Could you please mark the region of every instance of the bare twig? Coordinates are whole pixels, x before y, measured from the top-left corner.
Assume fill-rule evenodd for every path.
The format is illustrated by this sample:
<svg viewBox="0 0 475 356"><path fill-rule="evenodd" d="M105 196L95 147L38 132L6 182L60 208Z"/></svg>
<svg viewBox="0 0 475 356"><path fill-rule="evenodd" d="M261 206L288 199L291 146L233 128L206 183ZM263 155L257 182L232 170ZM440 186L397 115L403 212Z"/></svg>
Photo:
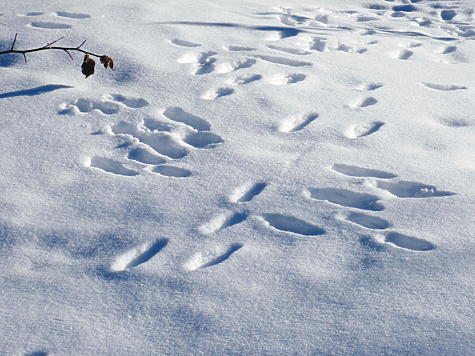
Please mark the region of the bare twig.
<svg viewBox="0 0 475 356"><path fill-rule="evenodd" d="M113 71L113 62L111 58L105 55L98 55L88 51L86 51L81 48L86 42L85 39L78 47L69 47L51 46L58 42L64 38L64 36L52 42L45 45L45 46L32 49L22 50L18 50L14 49L17 39L18 34L15 34L14 40L10 49L5 51L0 51L0 55L5 54L13 53L22 54L25 60L25 63L27 63L27 59L26 54L28 53L41 51L46 50L61 50L67 53L72 60L74 59L70 52L73 51L77 51L85 54L85 58L84 61L86 61L86 57L89 61L89 66L93 65L92 66L92 73L88 75L86 73L86 78L94 72L94 61L88 57L92 56L100 58L102 64L104 64L105 68L110 67Z"/></svg>

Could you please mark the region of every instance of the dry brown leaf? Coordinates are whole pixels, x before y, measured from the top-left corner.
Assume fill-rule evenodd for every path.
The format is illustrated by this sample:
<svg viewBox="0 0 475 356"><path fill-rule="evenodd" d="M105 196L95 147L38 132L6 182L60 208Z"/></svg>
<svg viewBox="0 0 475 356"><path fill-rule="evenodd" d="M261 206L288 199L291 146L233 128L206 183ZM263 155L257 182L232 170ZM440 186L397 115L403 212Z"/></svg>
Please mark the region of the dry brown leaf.
<svg viewBox="0 0 475 356"><path fill-rule="evenodd" d="M88 78L89 76L94 74L95 62L95 61L86 54L84 58L84 61L81 67L82 69L82 73Z"/></svg>

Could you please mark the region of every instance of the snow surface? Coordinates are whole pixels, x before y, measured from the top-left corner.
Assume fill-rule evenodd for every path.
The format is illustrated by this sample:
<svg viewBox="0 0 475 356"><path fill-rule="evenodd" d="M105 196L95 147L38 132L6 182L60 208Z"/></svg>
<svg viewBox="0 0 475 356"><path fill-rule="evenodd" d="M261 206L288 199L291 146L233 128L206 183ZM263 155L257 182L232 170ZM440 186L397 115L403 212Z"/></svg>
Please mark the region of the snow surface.
<svg viewBox="0 0 475 356"><path fill-rule="evenodd" d="M87 39L83 49L113 58L116 72L97 66L95 74L86 80L79 70L84 55L52 50L28 54L26 65L22 55L0 55L0 170L0 350L8 355L475 355L474 237L475 223L475 100L475 22L473 1L385 0L252 1L64 0L0 0L0 50L7 50L18 32L17 49L35 48L65 36L57 45L72 47Z"/></svg>

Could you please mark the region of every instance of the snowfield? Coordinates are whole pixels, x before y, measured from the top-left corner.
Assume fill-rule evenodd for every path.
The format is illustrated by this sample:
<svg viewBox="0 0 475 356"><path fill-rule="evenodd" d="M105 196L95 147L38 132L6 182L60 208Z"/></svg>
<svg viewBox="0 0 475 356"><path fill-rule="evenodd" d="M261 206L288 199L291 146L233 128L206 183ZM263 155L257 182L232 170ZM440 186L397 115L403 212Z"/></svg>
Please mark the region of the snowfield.
<svg viewBox="0 0 475 356"><path fill-rule="evenodd" d="M86 79L81 72L83 53L51 50L22 54L0 54L0 351L8 355L475 355L475 213L475 9L472 0L391 0L164 1L154 0L52 1L0 0L0 51L9 50L17 32L16 50L38 48L65 36L54 45L80 48L113 58L115 71L103 67L96 58L95 74Z"/></svg>

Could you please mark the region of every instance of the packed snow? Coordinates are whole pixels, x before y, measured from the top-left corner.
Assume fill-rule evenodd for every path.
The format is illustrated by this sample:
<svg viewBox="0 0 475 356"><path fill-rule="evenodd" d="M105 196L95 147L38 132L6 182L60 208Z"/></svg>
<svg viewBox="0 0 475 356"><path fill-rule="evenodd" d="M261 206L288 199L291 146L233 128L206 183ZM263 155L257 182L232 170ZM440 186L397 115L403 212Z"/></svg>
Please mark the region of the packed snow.
<svg viewBox="0 0 475 356"><path fill-rule="evenodd" d="M0 51L10 50L16 33L15 51L43 47L62 37L54 46L75 47L87 40L80 49L113 58L115 72L96 61L95 74L87 78L80 72L84 54L77 51L45 50L25 54L0 54L0 277L0 350L3 355L464 355L475 354L475 213L475 70L475 12L473 0L395 0L157 1L0 0Z"/></svg>

